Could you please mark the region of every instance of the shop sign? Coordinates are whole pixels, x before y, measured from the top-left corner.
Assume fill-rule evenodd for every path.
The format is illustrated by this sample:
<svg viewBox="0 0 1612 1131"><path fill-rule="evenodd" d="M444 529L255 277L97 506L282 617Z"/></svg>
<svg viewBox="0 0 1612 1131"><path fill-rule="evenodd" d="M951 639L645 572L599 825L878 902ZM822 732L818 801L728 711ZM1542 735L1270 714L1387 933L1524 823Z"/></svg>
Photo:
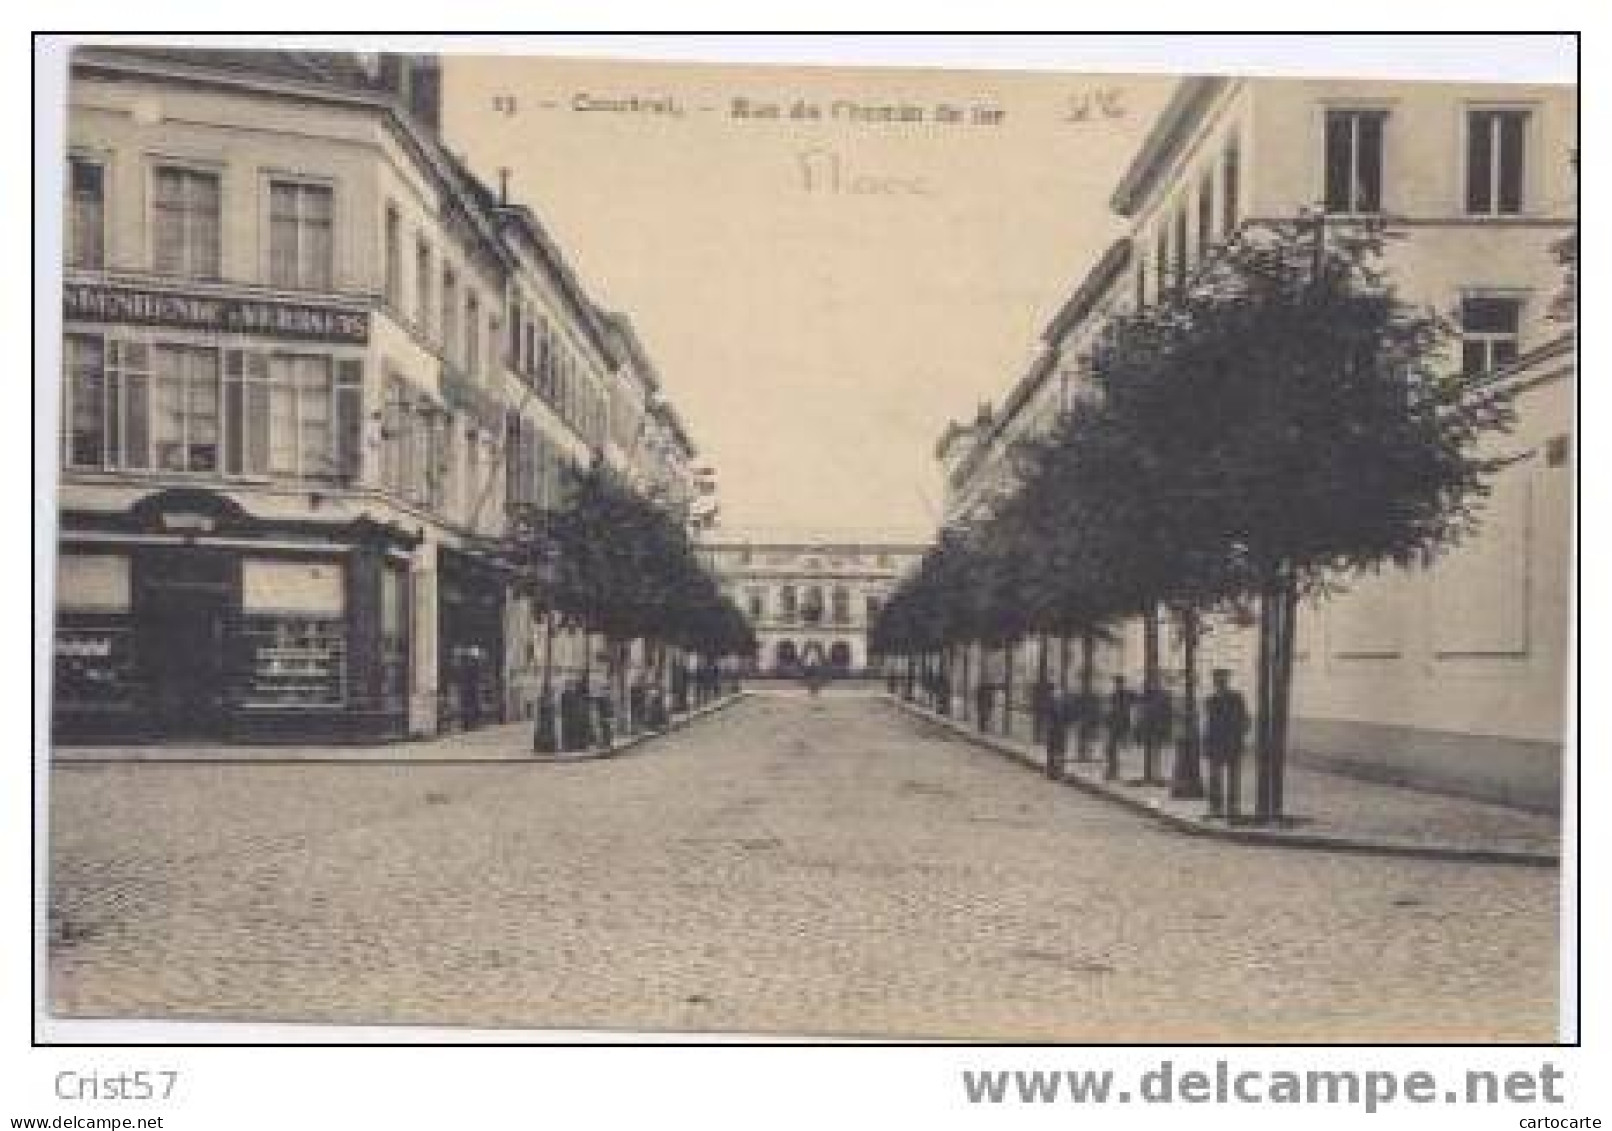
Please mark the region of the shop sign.
<svg viewBox="0 0 1612 1131"><path fill-rule="evenodd" d="M66 659L104 659L112 656L113 644L111 638L106 636L94 637L77 635L69 637L59 637L56 642L55 652L58 657Z"/></svg>
<svg viewBox="0 0 1612 1131"><path fill-rule="evenodd" d="M367 311L260 298L189 294L101 284L69 283L64 288L64 318L73 320L176 327L186 329L249 334L361 345L369 341L369 315Z"/></svg>

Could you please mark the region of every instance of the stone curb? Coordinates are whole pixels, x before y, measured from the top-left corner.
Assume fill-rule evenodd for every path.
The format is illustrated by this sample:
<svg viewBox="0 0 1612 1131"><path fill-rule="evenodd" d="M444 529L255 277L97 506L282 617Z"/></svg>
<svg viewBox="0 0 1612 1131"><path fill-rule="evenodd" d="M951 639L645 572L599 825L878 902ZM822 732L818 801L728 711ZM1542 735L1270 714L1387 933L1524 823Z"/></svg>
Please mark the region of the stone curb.
<svg viewBox="0 0 1612 1131"><path fill-rule="evenodd" d="M1124 788L1070 772L1060 782L1155 820L1184 835L1214 838L1240 844L1539 867L1560 867L1560 853L1519 849L1343 836L1320 833L1290 832L1253 828L1229 828L1209 820L1171 812L1151 800L1136 796ZM916 718L950 731L978 745L1007 756L1026 767L1045 775L1045 764L1016 743L994 735L984 735L964 723L886 693L885 700Z"/></svg>
<svg viewBox="0 0 1612 1131"><path fill-rule="evenodd" d="M674 720L663 731L645 731L631 736L607 750L593 750L571 754L535 754L520 748L517 752L447 757L428 755L388 754L377 756L362 754L323 754L305 757L290 756L282 753L184 757L163 754L160 747L150 747L155 753L147 756L143 748L135 753L114 755L87 753L50 754L50 765L64 767L83 765L148 764L177 765L373 765L382 766L415 765L437 766L480 765L574 764L615 758L630 753L653 740L673 733L723 710L745 696L746 692L740 691ZM270 750L274 747L253 746L242 750ZM405 749L414 744L401 742L396 745Z"/></svg>

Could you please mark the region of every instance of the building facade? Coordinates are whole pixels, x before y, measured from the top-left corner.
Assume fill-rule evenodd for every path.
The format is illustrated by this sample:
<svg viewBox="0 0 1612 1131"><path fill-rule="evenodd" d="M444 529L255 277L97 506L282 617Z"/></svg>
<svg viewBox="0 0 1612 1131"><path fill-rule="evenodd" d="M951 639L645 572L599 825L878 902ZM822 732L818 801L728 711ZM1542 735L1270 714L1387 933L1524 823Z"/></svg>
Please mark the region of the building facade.
<svg viewBox="0 0 1612 1131"><path fill-rule="evenodd" d="M1517 427L1485 441L1487 451L1514 459L1495 479L1480 533L1424 570L1393 570L1350 581L1344 592L1301 612L1295 677L1293 739L1300 756L1359 773L1545 808L1558 804L1567 685L1571 559L1572 333L1553 308L1564 284L1557 247L1576 222L1574 187L1575 91L1561 87L1219 79L1185 79L1143 142L1110 201L1129 228L1049 324L1042 347L1057 356L1046 370L1070 379L1037 397L1016 394L988 425L948 430L948 515L964 518L1002 488L991 474L1007 442L1059 396L1081 395L1079 376L1106 313L1150 303L1249 220L1322 212L1331 226L1367 221L1387 226L1385 266L1401 297L1448 313L1460 331L1449 365L1516 393ZM1252 679L1253 633L1221 620L1205 642L1204 665L1232 667L1246 686ZM1135 675L1141 652L1135 625L1105 655L1105 667Z"/></svg>
<svg viewBox="0 0 1612 1131"><path fill-rule="evenodd" d="M917 563L926 547L917 540L835 536L750 535L722 532L707 537L701 547L727 594L748 618L759 640L754 668L762 674L795 675L812 663L840 674L864 673L872 664L867 632L893 588Z"/></svg>
<svg viewBox="0 0 1612 1131"><path fill-rule="evenodd" d="M438 70L430 57L81 47L72 60L66 169L62 445L55 679L56 727L62 737L392 738L529 714L538 654L535 613L511 593L500 542L521 507L558 503L563 467L606 455L610 386L630 363L612 349L592 303L530 210L497 197L447 151L438 133ZM575 663L580 641L561 642L562 661Z"/></svg>

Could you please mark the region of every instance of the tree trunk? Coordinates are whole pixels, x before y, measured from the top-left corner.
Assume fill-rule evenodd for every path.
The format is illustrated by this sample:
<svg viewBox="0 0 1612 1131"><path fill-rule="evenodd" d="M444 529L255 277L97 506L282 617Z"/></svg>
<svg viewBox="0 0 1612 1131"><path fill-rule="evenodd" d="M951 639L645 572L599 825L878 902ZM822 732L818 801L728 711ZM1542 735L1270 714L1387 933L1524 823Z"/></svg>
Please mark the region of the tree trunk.
<svg viewBox="0 0 1612 1131"><path fill-rule="evenodd" d="M973 717L973 690L971 678L971 659L973 646L971 641L964 641L962 648L961 698L960 709L961 718L967 721L971 721Z"/></svg>
<svg viewBox="0 0 1612 1131"><path fill-rule="evenodd" d="M1094 714L1098 709L1094 692L1096 639L1093 631L1087 630L1081 633L1080 693L1082 708L1078 740L1078 760L1084 762L1092 761L1091 743L1096 731L1096 721Z"/></svg>
<svg viewBox="0 0 1612 1131"><path fill-rule="evenodd" d="M1038 744L1045 740L1049 721L1050 691L1050 672L1047 633L1038 633L1036 683L1031 696L1032 714L1032 741Z"/></svg>
<svg viewBox="0 0 1612 1131"><path fill-rule="evenodd" d="M1259 595L1259 631L1258 648L1256 738L1254 754L1255 792L1255 819L1265 823L1273 818L1271 783L1272 779L1271 767L1275 742L1276 667L1277 653L1276 641L1280 611L1279 586L1267 580Z"/></svg>
<svg viewBox="0 0 1612 1131"><path fill-rule="evenodd" d="M1011 737L1011 721L1013 706L1014 643L1010 642L1003 648L1004 663L1002 718L1002 735Z"/></svg>
<svg viewBox="0 0 1612 1131"><path fill-rule="evenodd" d="M1280 635L1277 641L1277 654L1275 659L1276 691L1273 714L1270 799L1272 818L1279 820L1285 815L1285 770L1287 758L1292 700L1292 686L1296 647L1297 619L1299 614L1297 584L1290 571L1283 575L1280 597Z"/></svg>
<svg viewBox="0 0 1612 1131"><path fill-rule="evenodd" d="M1171 796L1181 798L1200 798L1204 796L1201 768L1201 760L1197 670L1198 650L1201 626L1199 612L1187 606L1179 611L1183 648L1183 682L1182 733L1177 737L1176 760L1172 777Z"/></svg>
<svg viewBox="0 0 1612 1131"><path fill-rule="evenodd" d="M559 714L553 682L553 654L555 615L554 610L544 610L544 637L542 674L539 697L534 724L537 733L533 747L540 752L552 753L560 751Z"/></svg>
<svg viewBox="0 0 1612 1131"><path fill-rule="evenodd" d="M1142 779L1150 785L1160 782L1158 772L1159 734L1154 724L1152 699L1162 687L1160 667L1160 618L1157 604L1150 602L1143 612L1143 649L1144 653L1143 690L1139 722L1142 728L1143 768Z"/></svg>

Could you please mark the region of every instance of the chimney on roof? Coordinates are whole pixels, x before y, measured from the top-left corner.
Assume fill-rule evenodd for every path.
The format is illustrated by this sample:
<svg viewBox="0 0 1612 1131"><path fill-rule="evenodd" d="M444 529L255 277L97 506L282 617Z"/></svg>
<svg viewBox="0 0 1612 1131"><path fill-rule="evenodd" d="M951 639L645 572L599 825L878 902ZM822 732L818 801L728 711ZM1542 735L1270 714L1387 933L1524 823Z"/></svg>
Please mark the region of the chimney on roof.
<svg viewBox="0 0 1612 1131"><path fill-rule="evenodd" d="M380 60L380 84L395 95L402 106L416 122L434 134L441 133L441 77L439 61L435 55L387 53Z"/></svg>

